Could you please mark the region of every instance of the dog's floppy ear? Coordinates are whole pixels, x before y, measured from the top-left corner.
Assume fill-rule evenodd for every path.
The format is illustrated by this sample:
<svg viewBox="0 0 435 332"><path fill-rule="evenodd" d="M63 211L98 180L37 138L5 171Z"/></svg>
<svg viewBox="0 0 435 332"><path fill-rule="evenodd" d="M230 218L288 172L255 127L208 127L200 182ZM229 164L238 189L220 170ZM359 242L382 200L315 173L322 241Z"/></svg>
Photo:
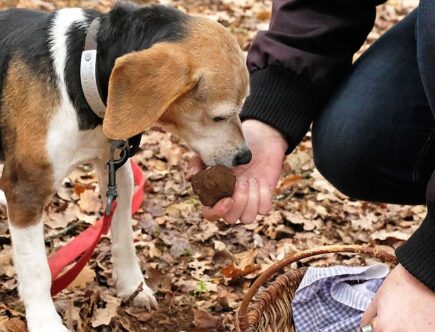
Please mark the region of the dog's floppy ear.
<svg viewBox="0 0 435 332"><path fill-rule="evenodd" d="M195 84L191 67L189 63L187 54L175 43L158 43L147 50L130 53L117 59L109 81L109 89L106 114L103 123L104 134L111 139L126 139L140 133L157 121L173 102L192 89Z"/></svg>

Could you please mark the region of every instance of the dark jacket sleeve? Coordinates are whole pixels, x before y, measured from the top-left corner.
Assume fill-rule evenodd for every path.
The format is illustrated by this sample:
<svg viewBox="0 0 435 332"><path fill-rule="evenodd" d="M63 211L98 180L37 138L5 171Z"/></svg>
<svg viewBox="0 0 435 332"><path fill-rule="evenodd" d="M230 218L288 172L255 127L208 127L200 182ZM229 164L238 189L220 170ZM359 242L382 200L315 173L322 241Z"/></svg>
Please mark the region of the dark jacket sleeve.
<svg viewBox="0 0 435 332"><path fill-rule="evenodd" d="M241 114L242 120L257 119L278 129L289 142L289 152L297 145L306 133L314 117L351 65L354 53L360 48L373 26L376 12L375 5L386 1L364 0L274 0L271 21L269 30L258 33L248 53L248 68L250 72L251 89Z"/></svg>
<svg viewBox="0 0 435 332"><path fill-rule="evenodd" d="M435 291L435 171L434 171L427 186L426 199L427 197L427 215L422 224L414 233L407 242L396 250L396 256L398 257L399 261L408 271L433 291Z"/></svg>

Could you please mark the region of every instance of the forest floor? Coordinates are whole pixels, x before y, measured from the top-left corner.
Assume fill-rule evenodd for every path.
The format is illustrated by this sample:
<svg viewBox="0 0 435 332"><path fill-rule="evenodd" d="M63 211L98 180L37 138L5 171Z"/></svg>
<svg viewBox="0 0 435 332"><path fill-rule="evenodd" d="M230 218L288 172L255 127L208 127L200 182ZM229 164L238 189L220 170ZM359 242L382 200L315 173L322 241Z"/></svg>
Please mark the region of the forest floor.
<svg viewBox="0 0 435 332"><path fill-rule="evenodd" d="M372 203L352 200L334 189L316 170L313 163L310 135L305 138L296 151L286 158L276 195L272 212L248 226L241 225L229 226L222 222L208 222L201 217L199 203L184 175L191 154L185 144L169 134L156 130L151 130L143 135L141 150L134 158L143 169L148 179L146 198L134 219L134 239L148 285L155 291L160 305L158 310L149 312L124 305L116 298L111 275L110 238L103 238L91 261L73 285L55 297L55 303L69 329L75 331L234 331L233 316L249 286L261 272L273 263L296 251L317 246L338 243L380 245L391 252L416 230L425 214L425 206L403 206ZM47 207L45 224L47 251L51 251L61 246L97 219L102 213L95 173L89 165L83 165L72 173ZM220 22L236 36L245 52L257 31L267 29L271 8L271 0L163 0L190 14L204 15ZM0 332L26 332L23 303L19 301L12 263L11 242L7 224L7 216L3 214L0 220ZM19 7L49 11L58 8L77 6L107 11L114 2L110 0L0 0L0 8ZM417 0L391 1L378 8L377 24L359 54L414 8ZM333 257L314 259L309 263L322 264L337 261L368 263L372 260L341 255Z"/></svg>

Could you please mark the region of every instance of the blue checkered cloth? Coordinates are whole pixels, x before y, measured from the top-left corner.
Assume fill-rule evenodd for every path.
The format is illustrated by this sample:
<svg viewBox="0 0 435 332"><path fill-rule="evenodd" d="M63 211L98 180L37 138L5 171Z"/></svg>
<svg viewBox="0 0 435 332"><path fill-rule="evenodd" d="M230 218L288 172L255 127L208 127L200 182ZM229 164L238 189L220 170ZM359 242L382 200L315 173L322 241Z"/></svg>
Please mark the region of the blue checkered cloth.
<svg viewBox="0 0 435 332"><path fill-rule="evenodd" d="M387 275L389 271L388 267L382 264L378 264L366 267L353 267L337 266L325 268L310 267L307 271L296 293L292 303L294 321L296 332L355 332L360 325L361 318L363 313L370 303L377 290Z"/></svg>

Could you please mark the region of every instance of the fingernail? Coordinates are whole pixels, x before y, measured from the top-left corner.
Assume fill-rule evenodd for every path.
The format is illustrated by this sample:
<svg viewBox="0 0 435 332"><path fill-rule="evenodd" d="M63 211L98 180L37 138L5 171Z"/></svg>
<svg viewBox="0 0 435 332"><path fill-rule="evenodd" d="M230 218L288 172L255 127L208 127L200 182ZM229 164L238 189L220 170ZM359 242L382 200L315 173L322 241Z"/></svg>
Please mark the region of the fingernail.
<svg viewBox="0 0 435 332"><path fill-rule="evenodd" d="M232 206L233 200L231 198L228 198L224 199L224 200L222 204L222 206L224 209L228 209Z"/></svg>

